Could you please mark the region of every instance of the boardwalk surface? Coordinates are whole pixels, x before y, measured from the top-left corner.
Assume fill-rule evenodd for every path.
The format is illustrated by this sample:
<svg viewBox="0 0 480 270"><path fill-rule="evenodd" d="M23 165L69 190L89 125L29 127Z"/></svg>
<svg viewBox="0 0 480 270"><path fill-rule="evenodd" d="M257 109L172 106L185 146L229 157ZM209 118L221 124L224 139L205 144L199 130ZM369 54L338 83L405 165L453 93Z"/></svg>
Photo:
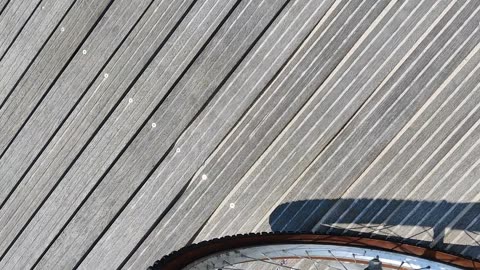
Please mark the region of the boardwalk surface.
<svg viewBox="0 0 480 270"><path fill-rule="evenodd" d="M262 231L304 231L349 233L362 232L405 238L408 243L427 242L430 246L480 259L480 1L414 0L379 1L315 0L0 0L0 269L143 269L164 255L189 243L231 234Z"/></svg>

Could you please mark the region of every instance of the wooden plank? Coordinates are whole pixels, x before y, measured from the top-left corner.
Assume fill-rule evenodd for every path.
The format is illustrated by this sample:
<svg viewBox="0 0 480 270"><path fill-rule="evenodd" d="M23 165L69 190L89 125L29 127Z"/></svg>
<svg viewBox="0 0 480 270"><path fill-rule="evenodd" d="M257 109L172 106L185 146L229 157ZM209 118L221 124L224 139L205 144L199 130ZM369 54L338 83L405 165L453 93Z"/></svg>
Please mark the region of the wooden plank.
<svg viewBox="0 0 480 270"><path fill-rule="evenodd" d="M437 248L443 248L447 245L462 247L470 241L465 241L465 237L455 238L447 232L451 231L456 235L469 229L462 226L463 219L468 220L472 218L467 215L469 207L475 207L478 202L480 188L477 176L480 168L478 159L480 148L477 143L479 139L480 111L472 111L465 124L459 127L467 131L464 137L460 138L457 145L440 161L427 177L418 182L414 189L405 197L409 199L432 201L436 202L430 207L424 207L420 204L413 208L400 205L389 213L385 220L390 223L398 224L394 231L397 234L415 239L419 237L421 241L434 241L431 245ZM408 224L417 224L432 228L433 236L427 234L417 226L411 227ZM478 231L480 228L478 224L468 228L472 231ZM470 99L478 104L479 97ZM477 256L476 252L464 255ZM460 137L457 133L453 135ZM469 107L464 108L468 111Z"/></svg>
<svg viewBox="0 0 480 270"><path fill-rule="evenodd" d="M303 95L304 102L316 88L313 82L320 83L338 63L333 63L325 67L323 78L313 71L320 72L322 66L328 61L328 56L341 59L340 55L332 55L328 49L316 59L314 55L318 55L324 47L338 48L337 42L341 43L342 39L338 38L330 45L328 41L339 31L335 28L328 30L328 26L345 6L341 5L333 8L301 49L273 83L252 107L240 123L216 151L213 155L215 159L209 160L196 174L191 185L147 239L140 247L127 266L137 268L144 266L146 262L150 261L186 243L195 233L210 214L214 211L216 206L231 189L235 180L241 177L242 173L239 168L243 170L242 162L250 158L252 163L262 152L256 152L259 148L268 146L270 141L275 138L275 132L280 132L281 128L288 123L288 118L293 116L302 104L299 100L295 101L295 97ZM302 72L309 75L302 83L291 88L286 85L287 83L294 84L297 78L302 78ZM345 46L352 46L366 28L347 42ZM348 16L340 17L336 20L337 27L341 26ZM243 145L249 146L246 150L239 151L243 155L235 156L236 151ZM284 96L288 97L282 107L276 107ZM274 125L277 121L281 122L268 135L270 125ZM315 70L309 70L304 68L316 64ZM158 244L163 241L173 244L168 246ZM349 51L344 49L338 51L345 54ZM249 157L250 152L254 152L257 156ZM266 132L268 137L263 141L262 137ZM281 115L285 111L289 113L285 116ZM256 131L255 135L250 134L252 130ZM155 250L148 250L155 245ZM352 25L359 24L353 20ZM202 180L203 173L207 178ZM238 149L230 151L230 147ZM293 108L288 108L291 103ZM267 123L263 128L262 123ZM182 217L190 217L186 220ZM176 232L182 231L182 235ZM306 93L301 93L305 89Z"/></svg>
<svg viewBox="0 0 480 270"><path fill-rule="evenodd" d="M385 94L381 92L373 99L371 104L379 103L378 110L385 110L392 106L391 112L379 117L375 116L375 112L367 116L369 111L365 109L363 115L369 117L378 117L378 120L356 120L342 133L338 136L334 145L322 153L298 182L303 184L289 190L291 196L285 196L286 200L296 200L313 196L328 198L335 198L342 195L345 191L361 174L380 152L378 152L379 148L384 148L393 138L392 134L398 133L418 109L420 104L427 101L429 96L436 94L438 88L458 66L469 53L478 41L473 33L477 14L472 11L476 9L465 5L459 11L458 7L450 10L440 22L430 35L412 56L411 59L419 58L409 71L413 76L416 69L420 69L418 77L408 79L409 74L396 84L389 83L385 84L385 88L393 84L392 90L385 90ZM313 228L316 222L313 217L324 216L334 202L329 202L319 206L307 216L298 216L299 223L292 222L289 226L296 226L300 229ZM393 105L383 107L379 96L386 95L397 95L402 94L391 101ZM473 13L475 16L464 26L459 23L445 24L450 20L457 22L466 21ZM387 114L395 114L394 109L402 106L406 106L395 118ZM458 10L460 14L456 17L447 14L454 14ZM418 96L408 97L410 92ZM430 41L432 45L423 50ZM431 61L425 60L422 64L422 59L431 59ZM388 133L393 129L397 130L393 133ZM389 102L387 97L383 102ZM383 134L389 134L386 139ZM386 121L382 127L382 120ZM451 55L456 55L452 60ZM379 133L374 133L377 128ZM439 32L441 27L445 28ZM414 83L408 85L409 81ZM360 126L355 123L362 123ZM404 100L408 100L403 105ZM353 146L354 141L357 146Z"/></svg>
<svg viewBox="0 0 480 270"><path fill-rule="evenodd" d="M143 268L170 251L188 243L229 234L270 230L286 230L346 233L365 232L405 237L408 242L426 244L480 258L479 180L480 73L480 3L476 1L359 1L337 0L318 1L164 0L118 1L45 0L30 2L0 0L0 41L0 140L0 268L80 268L84 269Z"/></svg>
<svg viewBox="0 0 480 270"><path fill-rule="evenodd" d="M10 2L10 0L0 0L0 17L3 17L3 13Z"/></svg>
<svg viewBox="0 0 480 270"><path fill-rule="evenodd" d="M476 13L475 9L467 5L460 13L459 17L446 16L434 29L399 69L385 83L357 114L345 128L299 177L289 174L285 177L276 173L279 164L285 165L280 162L267 169L279 183L263 181L259 176L256 182L249 181L238 188L238 192L228 199L243 207L238 210L233 210L217 219L210 230L210 234L230 234L241 231L264 229L270 212L279 202L313 198L334 199L341 195L366 168L393 137L440 86L465 58L478 42L475 32L476 20L468 17ZM311 230L317 221L312 218L322 216L335 201L324 200L323 204L310 211L303 212L295 217L296 221L289 224L297 230ZM263 196L260 203L257 194L264 194L269 187L268 199ZM291 125L296 130L304 130L306 127ZM300 144L291 142L282 142L283 145ZM281 149L272 148L272 153L278 153ZM290 150L289 152L305 152L301 149ZM300 164L299 161L290 160L290 164ZM315 144L307 142L306 145L316 148ZM226 213L227 204L220 213ZM448 20L454 20L453 24L447 24ZM252 171L253 176L260 175ZM446 29L439 33L442 27ZM283 223L289 223L284 218Z"/></svg>
<svg viewBox="0 0 480 270"><path fill-rule="evenodd" d="M68 245L70 254L83 254L94 242L104 229L103 224L107 224L123 206L134 191L149 174L151 170L167 151L181 133L189 124L208 99L224 81L251 46L281 7L283 3L278 1L265 1L259 5L253 2L242 2L238 5L203 51L167 98L160 106L123 154L104 178L88 200L62 233L59 239L47 253L41 263L42 267L49 267L49 265L64 265L64 258L62 254ZM85 265L81 263L83 268L100 267L119 265L133 248L135 242L127 241L121 255L119 250L111 254L112 258L107 259L105 254L99 257L101 261L95 261ZM81 228L87 228L88 234L78 235L72 233ZM156 126L152 127L152 121ZM176 123L174 127L172 120Z"/></svg>
<svg viewBox="0 0 480 270"><path fill-rule="evenodd" d="M12 126L17 127L24 122L24 118L16 118L12 110L4 109L5 103L15 89L17 84L24 76L28 76L25 72L39 56L39 51L44 48L48 50L49 44L45 44L54 36L59 23L71 8L75 1L71 0L56 1L52 0L47 0L39 3L32 13L28 21L25 21L21 32L16 33L15 40L5 39L4 44L8 43L8 47L0 46L0 74L9 74L0 78L0 114L3 117L13 115L8 129L4 130L15 130ZM20 111L31 112L25 105L20 110L18 106L14 107ZM16 3L35 3L35 1L12 1ZM14 104L23 105L18 99ZM43 65L42 68L47 68L47 65ZM87 8L83 3L82 8ZM32 101L27 105L32 106ZM2 118L2 124L6 122ZM5 149L3 144L1 150ZM40 71L37 68L36 72ZM81 37L80 31L79 35Z"/></svg>
<svg viewBox="0 0 480 270"><path fill-rule="evenodd" d="M110 55L116 52L115 48L121 44L131 28L142 14L151 1L145 0L134 5L130 2L116 2L106 13L99 25L91 34L65 70L50 90L46 97L21 131L4 157L0 161L0 166L3 176L1 198L3 202L18 180L19 170L27 167L55 131L62 123L63 118L76 106L78 99L81 99L83 93L90 83L98 74L104 64L111 59ZM2 241L1 252L4 253L11 241ZM7 232L3 232L10 239L14 239L15 234L11 235ZM128 16L125 15L128 9Z"/></svg>
<svg viewBox="0 0 480 270"><path fill-rule="evenodd" d="M249 155L249 151L253 151L251 149L255 149L258 148L258 144L254 143L259 141L258 137L255 139L250 138L251 142L249 144L250 149L247 149L242 150L237 153L233 152L234 156L238 163L228 164L228 167L232 166L229 170L233 170L228 172L222 171L223 166L220 162L216 164L212 164L212 168L207 167L207 171L209 175L213 171L217 170L221 172L219 179L224 179L233 173L231 172L238 173L235 171L237 167L241 167L243 171L239 176L235 175L235 178L241 178L237 180L237 184L246 172L248 174L244 177L249 177L255 175L261 175L259 174L251 174L251 172L247 172L252 165L260 156L262 152L259 153L255 156L248 162L243 163L245 159L245 157ZM355 61L353 61L359 54L362 50L371 40L370 39L374 37L368 33L372 31L365 28L361 30L357 30L360 35L356 37L352 37L351 46L356 43L362 34L366 31L365 35L361 38L364 42L357 44L355 49L349 52L346 50L342 50L349 57L337 67L338 63L329 68L332 68L328 71L327 75L333 76L333 78L343 77L342 72L346 70L348 66L346 63L350 64ZM260 122L260 126L253 125L248 128L244 128L244 129L245 137L250 136L254 137L259 136L265 136L264 130L268 130L271 126L276 124L276 119L284 111L289 110L290 103L290 102L277 104L273 103L270 105L271 107L266 110L265 114L269 116L273 115L269 121L264 121ZM322 87L318 91L316 95L317 100L312 101L311 99L308 104L316 104L319 108L326 109L330 106L333 101L330 99L322 102L321 99L326 96L328 96L324 89L332 89L332 93L335 93L335 95L339 95L343 92L341 91L347 86L340 84L336 90L335 86L336 80L330 80L333 79L329 76L325 82L326 77L316 82L316 85L311 86L310 95L307 95L306 100L314 92L318 89L318 85L323 83ZM345 82L351 83L353 78L354 80L357 73L365 67L365 62L357 62L356 72L354 68L348 70L352 72L351 77L345 78ZM396 9L395 6L391 7L388 9L384 10L381 16L376 20L379 20L373 25L370 27L375 28L380 24L382 28L385 24L377 22L385 20L382 18L389 18L388 14L392 11ZM262 141L262 148L266 149L270 144L278 135L281 131L281 129L287 126L288 121L281 126L277 127L277 129L273 135L264 146ZM282 181L284 180L282 175L278 174L276 177L272 177L271 180L272 185L276 186L281 185ZM377 48L373 48L370 52L370 54L362 55L362 59L370 59L375 52L377 52ZM258 169L262 167L269 161L266 159L257 161L262 165L257 165ZM293 118L293 117L298 111L304 103L302 103L297 105L296 111L291 115L289 120ZM274 170L270 170L261 176L265 181L269 176L266 175L274 172ZM314 72L310 77L315 82L321 76L315 76ZM229 191L233 189L233 187L230 183L225 189L225 191ZM353 107L351 112L347 112L346 114L354 112L359 104L352 106ZM358 93L360 89L359 88L350 90L354 93ZM352 21L352 27L356 27L353 25L359 25L359 22ZM384 34L383 39L385 39L392 34L388 32L388 35ZM330 123L332 119L327 117L324 121ZM356 83L351 85L357 85L361 88L362 83ZM317 65L322 65L325 61L324 59L321 63L320 60ZM231 212L234 210L227 210L224 208L222 208L223 211ZM230 201L236 205L231 205L236 208L237 203L234 201ZM283 92L278 93L280 97L285 95ZM366 92L363 98L368 97L368 92ZM319 54L313 50L312 54L314 55ZM264 194L266 198L270 193L268 192ZM318 48L323 48L325 46L317 45L315 45L320 47ZM298 139L301 139L301 136L296 135ZM308 85L312 82L306 81L307 85ZM374 91L371 89L367 88L367 91ZM336 39L338 40L342 40L344 37ZM292 78L288 78L288 81L292 81ZM348 93L344 97L348 99ZM333 127L333 131L339 127ZM341 126L342 121L339 121L339 125ZM344 106L340 101L340 106ZM315 123L313 120L309 124ZM230 207L229 202L226 207ZM229 215L234 215L234 213L230 213ZM252 124L248 123L247 127ZM236 192L235 188L232 192ZM209 223L205 226L209 227ZM202 237L202 233L201 231L200 237ZM372 21L375 17L373 15ZM299 87L303 88L301 84ZM273 112L268 110L272 110L273 107ZM334 32L338 32L335 29ZM330 40L328 37L326 40ZM336 46L335 44L330 46ZM309 57L313 59L315 57ZM326 124L325 127L329 127ZM350 33L351 31L346 30ZM219 181L225 182L224 180ZM239 137L238 135L234 137ZM275 153L274 151L270 153ZM221 224L217 226L222 226ZM364 14L368 12L366 12L366 10ZM329 54L327 51L327 55ZM303 162L299 163L302 164ZM342 42L338 41L336 42Z"/></svg>
<svg viewBox="0 0 480 270"><path fill-rule="evenodd" d="M23 181L4 205L0 211L0 236L3 242L10 242L27 222L62 177L81 152L83 147L97 131L116 103L123 95L148 63L159 47L166 42L175 25L182 19L192 1L178 2L162 1L154 4L147 12L137 26L125 41L112 59L103 70L80 103L53 138L41 155L24 177L16 176ZM109 80L105 80L105 73L109 74Z"/></svg>
<svg viewBox="0 0 480 270"><path fill-rule="evenodd" d="M480 244L479 246L480 238L478 234L480 226L480 219L478 215L480 208L478 192L471 204L460 213L461 218L455 218L450 225L459 229L456 230L451 230L447 232L443 239L447 244L445 249L449 251L467 255L477 259L480 259Z"/></svg>
<svg viewBox="0 0 480 270"><path fill-rule="evenodd" d="M135 134L137 130L142 123L159 103L171 87L200 50L218 25L228 13L235 2L217 1L203 1L196 4L185 20L152 61L127 95L122 98L119 106L109 116L109 121L106 121L80 157L76 161L77 166L73 166L61 177L62 181L26 228L25 232L20 236L2 262L5 265L33 265L43 251L56 236L70 216L80 204L104 173L115 157ZM39 247L23 253L16 253L16 250L23 250L23 245ZM123 2L114 2L121 6ZM41 228L49 228L47 231ZM158 90L160 84L162 89ZM133 102L129 103L130 98Z"/></svg>
<svg viewBox="0 0 480 270"><path fill-rule="evenodd" d="M2 85L2 89L8 92L13 91L9 99L0 110L0 123L2 127L0 138L0 169L3 173L2 178L2 188L0 194L0 200L2 204L9 193L49 138L47 134L42 134L41 129L35 130L34 135L41 136L39 141L24 135L28 130L21 130L33 112L46 94L50 92L58 78L64 71L64 69L76 52L76 48L82 43L82 39L88 35L90 29L100 17L110 1L106 1L78 2L69 12L31 66L17 84L13 81ZM10 65L0 67L6 69L13 68L21 71L22 68L15 63L17 56L13 54ZM23 137L27 139L22 143L11 143L17 137ZM44 126L55 130L55 123ZM52 118L51 114L43 120L48 122ZM85 3L89 5L95 12L85 7ZM61 120L57 118L57 125ZM49 94L47 100L53 95ZM49 114L50 110L43 113ZM17 75L11 74L12 78ZM59 104L50 104L54 106ZM45 107L43 104L40 108Z"/></svg>
<svg viewBox="0 0 480 270"><path fill-rule="evenodd" d="M458 71L456 76L451 78L449 84L430 101L426 103L426 109L421 110L392 141L386 149L370 166L362 176L343 194L343 198L365 198L372 190L375 198L387 198L411 201L434 201L440 204L444 199L450 203L434 213L447 213L449 209L458 208L456 201L464 202L467 198L462 196L467 193L462 188L476 186L453 176L446 179L440 176L446 173L444 168L450 169L455 162L451 159L447 162L443 161L472 130L475 123L480 116L478 101L480 97L478 87L478 64L480 60L479 55L475 49L472 56L462 69ZM365 224L372 223L381 224L387 222L390 215L401 209L403 205L391 206L377 203L373 200L362 204L354 202L350 203L336 203L318 223L338 225L351 223L356 224ZM441 221L441 217L422 218L428 216L424 207L415 213L402 212L406 220L410 214L416 217L404 222L409 226L419 225L413 230L406 232L406 227L390 228L396 234L405 236L412 235L419 239L426 240L431 237L421 233L419 226L438 227L446 226L456 215L452 215L447 219ZM441 178L445 187L449 187L455 194L446 191L442 192L442 187L428 188L424 187L427 183L440 182ZM465 153L469 149L473 147L469 138L470 144L454 152ZM427 196L429 190L442 197ZM433 173L440 165L443 169L441 173ZM402 225L400 221L392 224ZM348 225L346 229L355 227ZM472 179L462 179L467 182ZM455 171L461 172L460 168ZM473 155L470 161L474 160Z"/></svg>
<svg viewBox="0 0 480 270"><path fill-rule="evenodd" d="M37 10L40 0L35 0L33 1L12 1L9 5L5 7L0 18L0 61L3 60L5 54L18 35L22 30L25 25L30 19L33 13ZM4 2L0 7L5 4Z"/></svg>
<svg viewBox="0 0 480 270"><path fill-rule="evenodd" d="M332 199L330 204L321 199L292 203L293 207L288 207L288 203L276 208L269 218L273 230L290 230L298 228L340 233L356 231L399 236L428 243L433 240L432 246L443 249L447 240L456 250L465 248L465 243L472 243L464 238L460 241L448 233L446 238L441 233L452 230L455 236L467 237L461 224L472 219L465 214L468 202L475 204L479 200L474 197L478 192L474 171L467 173L470 169L475 170L474 163L478 164L477 144L480 113L478 102L479 98L478 63L479 59L478 47L467 56L459 69L454 72L455 76L447 79L448 84L437 92L391 142L370 166L342 196L342 200ZM311 225L305 226L302 222L309 219L316 220L316 226ZM328 209L316 209L329 204L333 206ZM473 247L466 255L476 255ZM478 227L471 227L471 231L478 231ZM332 229L331 226L345 230ZM272 224L272 220L281 219ZM288 213L280 214L280 210Z"/></svg>
<svg viewBox="0 0 480 270"><path fill-rule="evenodd" d="M329 7L329 2L319 7L312 2L307 5L289 4L279 17L268 29L264 36L246 58L220 90L199 117L175 143L175 153L168 156L160 165L153 174L153 179L149 179L130 204L124 211L85 259L81 266L88 268L94 265L101 265L117 261L122 261L134 248L179 191L188 181L229 130L286 60ZM277 6L274 10L264 11L260 8L254 13L264 14L261 24L249 19L249 24L253 23L256 27L265 25L267 19L277 12L281 3L274 5L266 3L268 7ZM108 247L113 245L125 247L124 252L111 252ZM125 235L125 228L136 228L135 233ZM249 28L242 30L254 34L261 29L252 32ZM146 142L159 141L161 139L153 139ZM263 61L254 61L261 58ZM159 213L154 216L150 213ZM85 211L91 209L90 205ZM238 21L243 24L243 19ZM252 36L250 40L256 37Z"/></svg>
<svg viewBox="0 0 480 270"><path fill-rule="evenodd" d="M391 136L396 132L385 128L390 125L376 124L382 119L388 123L392 121L405 121L405 114L410 115L418 109L412 106L406 111L401 106L407 106L411 101L416 101L416 106L421 103L416 96L417 92L423 100L428 97L428 91L433 92L434 85L427 91L412 91L414 95L402 97L404 101L396 103L396 110L390 110L388 117L380 117L398 98L412 78L402 78L403 71L411 66L413 70L422 68L428 63L419 60L415 66L411 64L418 56L429 59L423 51L435 36L435 32L426 31L427 39L422 41L418 34L414 39L421 45L410 43L409 48L393 59L389 65L376 67L387 72L365 87L365 83L355 83L355 77L345 82L334 80L341 88L331 93L341 93L342 83L355 87L354 93L366 88L372 91L380 85L380 89L347 127L322 151L326 142L321 142L323 132L330 124L338 121L337 116L347 102L341 102L335 113L326 116L323 110L331 106L322 102L322 96L315 96L311 101L284 132L257 164L245 177L245 180L238 185L224 202L210 222L199 237L211 238L220 235L266 228L269 213L281 202L314 196L327 199L342 194L342 187L335 186L343 181L355 179L355 175L350 175L358 160L367 159L362 165L369 165L368 159L376 156L375 152L390 140L379 135L385 132ZM444 41L437 41L428 52L441 50ZM229 203L239 204L241 208L229 209ZM308 230L308 225L293 228ZM447 15L441 25L445 24L451 17ZM307 216L298 218L308 224ZM349 151L356 149L358 154L350 154ZM370 135L366 135L375 130L380 133ZM424 86L420 84L413 87L417 89ZM454 62L449 68L453 68L458 63ZM433 13L431 19L439 18ZM401 68L396 70L395 66L401 64ZM450 27L452 31L456 30L455 25ZM388 77L388 84L382 83ZM402 125L397 122L394 128ZM387 76L389 72L396 76ZM404 82L397 82L401 77ZM444 33L443 39L449 36ZM327 205L321 209L329 209ZM463 52L468 52L468 46ZM381 141L374 140L382 137ZM412 76L416 74L410 70ZM304 116L315 117L309 119ZM361 169L354 173L361 173ZM436 12L441 12L444 7ZM309 165L314 158L314 163ZM367 145L371 145L370 150Z"/></svg>

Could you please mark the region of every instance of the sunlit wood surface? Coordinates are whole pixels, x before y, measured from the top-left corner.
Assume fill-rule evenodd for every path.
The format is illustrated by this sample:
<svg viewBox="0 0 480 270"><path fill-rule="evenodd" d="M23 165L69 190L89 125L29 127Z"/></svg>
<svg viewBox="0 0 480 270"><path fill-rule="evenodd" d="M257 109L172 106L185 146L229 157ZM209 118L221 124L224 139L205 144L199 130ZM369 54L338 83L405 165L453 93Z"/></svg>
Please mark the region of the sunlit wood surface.
<svg viewBox="0 0 480 270"><path fill-rule="evenodd" d="M480 1L414 0L337 0L0 0L0 269L143 269L164 255L189 243L231 234L261 231L363 232L403 237L408 243L427 242L436 248L480 258Z"/></svg>

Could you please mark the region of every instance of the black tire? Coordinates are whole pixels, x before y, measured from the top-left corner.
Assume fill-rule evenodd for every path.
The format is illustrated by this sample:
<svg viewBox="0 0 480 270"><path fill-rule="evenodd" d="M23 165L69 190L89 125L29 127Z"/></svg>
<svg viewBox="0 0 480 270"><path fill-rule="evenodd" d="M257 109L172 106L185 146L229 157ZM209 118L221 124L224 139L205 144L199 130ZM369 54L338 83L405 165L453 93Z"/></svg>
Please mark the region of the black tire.
<svg viewBox="0 0 480 270"><path fill-rule="evenodd" d="M275 233L254 233L223 237L210 240L187 246L164 257L160 260L156 261L148 270L175 270L180 269L197 260L204 257L218 252L235 249L262 245L283 244L306 244L304 243L331 244L367 248L392 252L419 257L433 261L439 262L466 269L480 269L480 262L472 258L466 258L457 254L448 253L443 251L431 249L426 246L412 245L402 243L402 239L384 240L379 237L369 235L369 237L336 235L332 234L329 235L321 234L289 232Z"/></svg>

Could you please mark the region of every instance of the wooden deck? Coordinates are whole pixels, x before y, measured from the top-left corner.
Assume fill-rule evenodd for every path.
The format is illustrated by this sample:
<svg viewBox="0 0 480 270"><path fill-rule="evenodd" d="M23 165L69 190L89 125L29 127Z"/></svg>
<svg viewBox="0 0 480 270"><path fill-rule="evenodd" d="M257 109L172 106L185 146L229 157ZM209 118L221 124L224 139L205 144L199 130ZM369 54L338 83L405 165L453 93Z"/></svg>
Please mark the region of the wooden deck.
<svg viewBox="0 0 480 270"><path fill-rule="evenodd" d="M435 247L480 259L480 1L394 0L369 1L323 0L0 0L0 269L143 269L164 255L189 243L231 234L262 231L362 232L398 236L413 244L421 240Z"/></svg>

